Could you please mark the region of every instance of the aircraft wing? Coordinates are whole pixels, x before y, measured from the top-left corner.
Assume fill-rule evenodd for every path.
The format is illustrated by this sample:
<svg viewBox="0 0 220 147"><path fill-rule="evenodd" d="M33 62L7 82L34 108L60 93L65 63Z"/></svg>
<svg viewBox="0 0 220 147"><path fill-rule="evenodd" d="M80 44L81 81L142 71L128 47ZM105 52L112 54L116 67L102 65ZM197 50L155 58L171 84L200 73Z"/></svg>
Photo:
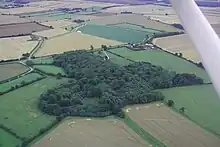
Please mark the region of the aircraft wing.
<svg viewBox="0 0 220 147"><path fill-rule="evenodd" d="M184 28L186 31L190 39L191 39L196 50L199 54L201 58L203 64L220 98L220 40L219 38L208 21L202 13L198 6L197 5L194 0L171 0L172 5L180 19Z"/></svg>

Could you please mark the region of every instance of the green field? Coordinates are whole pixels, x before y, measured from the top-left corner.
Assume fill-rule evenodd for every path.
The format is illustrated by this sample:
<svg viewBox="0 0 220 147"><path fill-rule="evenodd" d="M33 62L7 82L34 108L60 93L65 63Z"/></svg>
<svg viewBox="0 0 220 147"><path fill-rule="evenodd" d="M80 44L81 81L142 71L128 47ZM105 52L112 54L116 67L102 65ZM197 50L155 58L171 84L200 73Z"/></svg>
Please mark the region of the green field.
<svg viewBox="0 0 220 147"><path fill-rule="evenodd" d="M44 16L51 17L57 20L66 19L71 19L72 18L74 14L72 13L62 12L60 12L58 13L46 15Z"/></svg>
<svg viewBox="0 0 220 147"><path fill-rule="evenodd" d="M132 63L132 62L128 60L113 54L109 52L106 52L110 58L110 61L121 66L125 66ZM95 52L96 55L103 57L103 61L105 56L105 55L102 51L101 53Z"/></svg>
<svg viewBox="0 0 220 147"><path fill-rule="evenodd" d="M51 65L37 65L33 66L33 67L42 71L46 73L49 73L50 75L50 73L55 75L59 73L62 73L60 74L65 75L65 73L63 69L59 67Z"/></svg>
<svg viewBox="0 0 220 147"><path fill-rule="evenodd" d="M160 33L164 31L156 30L157 29L146 28L135 24L125 23L121 23L119 24L115 24L110 26L116 26L117 27L129 29L139 31L143 31L149 33L153 33L151 34L156 33Z"/></svg>
<svg viewBox="0 0 220 147"><path fill-rule="evenodd" d="M220 112L220 99L219 99L215 90L212 85L203 85L199 86L193 86L176 88L161 90L160 91L165 95L165 99L168 100L173 100L175 103L174 107L177 109L184 107L186 108L185 113L189 118L205 128L214 132L220 136L220 125L219 127L220 121L220 117L217 116L219 115L214 115L218 112Z"/></svg>
<svg viewBox="0 0 220 147"><path fill-rule="evenodd" d="M0 130L0 147L16 147L16 145L19 145L20 147L21 141L16 138L8 133L1 129Z"/></svg>
<svg viewBox="0 0 220 147"><path fill-rule="evenodd" d="M146 36L152 34L151 32L147 32L139 31L123 28L118 27L114 26L110 26L96 25L91 24L80 28L79 30L86 34L88 34L104 38L119 41L124 42L128 42L135 43L143 41Z"/></svg>
<svg viewBox="0 0 220 147"><path fill-rule="evenodd" d="M120 48L116 49L113 49L109 51L125 57L132 60L137 61L144 61L149 62L155 65L158 65L166 69L173 70L171 71L175 71L178 73L189 73L194 74L203 79L204 79L204 82L210 82L210 80L207 74L204 70L189 62L180 58L165 52L158 50L149 50L137 51L133 51L129 49L125 48Z"/></svg>
<svg viewBox="0 0 220 147"><path fill-rule="evenodd" d="M51 56L46 56L48 57L42 57L31 60L33 61L33 64L52 64L53 62L53 57Z"/></svg>
<svg viewBox="0 0 220 147"><path fill-rule="evenodd" d="M30 17L43 16L48 16L55 15L60 13L64 13L63 12L55 11L48 11L46 12L39 12L35 13L37 12L31 13L21 14L20 16Z"/></svg>
<svg viewBox="0 0 220 147"><path fill-rule="evenodd" d="M19 85L23 82L29 83L30 82L42 77L42 76L36 73L31 73L29 74L28 74L24 76L17 79L13 80L12 81L1 84L0 85L0 92L4 92L10 90L12 86Z"/></svg>
<svg viewBox="0 0 220 147"><path fill-rule="evenodd" d="M37 134L39 130L46 127L50 124L55 120L55 117L50 116L42 114L40 110L37 107L38 102L40 95L48 89L49 89L67 81L66 79L59 80L55 78L47 78L40 81L24 87L13 91L4 95L0 96L0 124L4 124L7 128L9 128L18 135L22 137L30 137Z"/></svg>

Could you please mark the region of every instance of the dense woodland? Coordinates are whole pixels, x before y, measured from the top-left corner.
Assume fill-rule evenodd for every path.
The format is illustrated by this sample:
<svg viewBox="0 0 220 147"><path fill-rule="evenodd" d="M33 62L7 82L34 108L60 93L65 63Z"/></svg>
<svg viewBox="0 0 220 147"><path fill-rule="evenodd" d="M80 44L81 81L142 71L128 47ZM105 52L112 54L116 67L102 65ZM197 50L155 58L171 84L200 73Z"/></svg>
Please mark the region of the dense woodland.
<svg viewBox="0 0 220 147"><path fill-rule="evenodd" d="M166 70L160 67L144 62L135 62L125 67L121 67L113 63L109 60L105 60L101 57L93 54L94 53L83 51L77 51L54 56L54 65L62 67L70 79L68 83L47 91L47 92L41 95L39 104L39 108L44 112L51 115L55 115L59 117L72 116L87 116L96 117L112 115L116 115L123 118L122 108L129 104L134 104L147 103L164 99L162 93L153 91L157 89L179 86L200 84L204 83L202 79L190 74L178 74Z"/></svg>

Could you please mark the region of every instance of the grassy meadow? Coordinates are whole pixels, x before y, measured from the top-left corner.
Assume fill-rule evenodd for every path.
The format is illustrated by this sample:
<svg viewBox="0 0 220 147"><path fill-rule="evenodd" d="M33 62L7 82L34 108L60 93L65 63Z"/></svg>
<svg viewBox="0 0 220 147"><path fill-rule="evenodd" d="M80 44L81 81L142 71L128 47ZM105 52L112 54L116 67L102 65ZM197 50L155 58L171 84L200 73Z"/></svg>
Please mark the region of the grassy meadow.
<svg viewBox="0 0 220 147"><path fill-rule="evenodd" d="M21 85L22 83L23 82L28 83L42 77L42 76L37 73L32 73L28 74L24 76L14 80L1 84L0 85L0 92L4 92L11 89L11 87L17 85Z"/></svg>
<svg viewBox="0 0 220 147"><path fill-rule="evenodd" d="M53 57L51 56L45 56L47 57L42 57L31 60L33 61L33 64L52 64L53 62Z"/></svg>
<svg viewBox="0 0 220 147"><path fill-rule="evenodd" d="M120 48L109 50L110 52L115 53L122 56L137 62L140 61L149 62L155 65L157 65L169 70L175 71L178 73L189 73L197 75L197 76L202 78L204 81L205 82L210 82L210 80L206 72L202 69L191 63L180 58L165 52L158 50L149 50L137 51L133 51L129 49L124 47L125 48Z"/></svg>
<svg viewBox="0 0 220 147"><path fill-rule="evenodd" d="M59 67L51 65L37 65L33 66L33 67L46 73L52 74L57 75L55 74L62 73L60 74L65 75L65 73L63 69Z"/></svg>
<svg viewBox="0 0 220 147"><path fill-rule="evenodd" d="M62 83L66 82L66 80L65 79L59 80L55 78L47 78L40 81L18 89L4 95L0 96L0 124L2 124L9 128L18 135L22 137L30 137L37 134L40 130L40 129L44 128L52 123L55 119L55 117L53 116L44 115L38 108L38 102L40 95L48 89L57 86Z"/></svg>
<svg viewBox="0 0 220 147"><path fill-rule="evenodd" d="M110 61L121 66L125 66L132 63L132 62L126 59L113 54L109 52L106 52L109 57L110 57ZM104 60L105 54L102 52L98 53L100 52L95 52L96 55L103 57L103 61Z"/></svg>
<svg viewBox="0 0 220 147"><path fill-rule="evenodd" d="M124 28L115 26L111 26L97 25L90 24L80 28L79 30L84 33L87 34L104 38L118 41L123 42L130 42L135 43L143 41L146 36L152 34L151 32L146 32L129 29Z"/></svg>
<svg viewBox="0 0 220 147"><path fill-rule="evenodd" d="M16 147L16 145L20 145L21 143L21 141L10 134L1 129L0 130L0 147Z"/></svg>

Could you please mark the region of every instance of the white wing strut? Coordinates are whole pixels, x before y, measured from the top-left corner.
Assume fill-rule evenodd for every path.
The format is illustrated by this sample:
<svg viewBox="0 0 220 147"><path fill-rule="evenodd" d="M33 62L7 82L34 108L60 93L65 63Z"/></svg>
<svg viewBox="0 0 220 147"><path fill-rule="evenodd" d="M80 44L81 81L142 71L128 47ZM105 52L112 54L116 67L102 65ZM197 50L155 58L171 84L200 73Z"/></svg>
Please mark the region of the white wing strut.
<svg viewBox="0 0 220 147"><path fill-rule="evenodd" d="M193 43L193 44L200 56L203 64L210 77L219 96L220 98L220 40L219 38L209 23L196 4L194 0L171 0L172 4L172 5L177 13L186 31Z"/></svg>

